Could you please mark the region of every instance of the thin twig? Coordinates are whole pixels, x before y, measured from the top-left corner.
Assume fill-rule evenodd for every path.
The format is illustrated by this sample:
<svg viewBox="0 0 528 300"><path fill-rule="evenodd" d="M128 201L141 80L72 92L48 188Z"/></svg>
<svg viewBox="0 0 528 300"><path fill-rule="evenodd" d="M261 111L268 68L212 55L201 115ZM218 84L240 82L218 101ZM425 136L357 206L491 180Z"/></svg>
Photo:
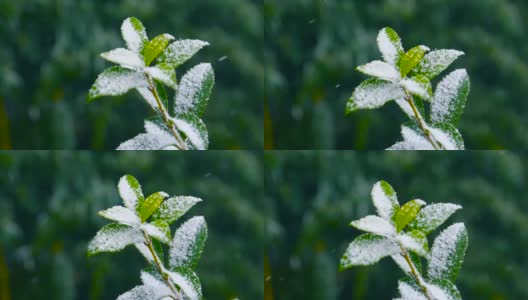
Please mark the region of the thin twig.
<svg viewBox="0 0 528 300"><path fill-rule="evenodd" d="M408 251L407 251L400 245L401 250L401 254L405 259L410 268L412 276L416 282L419 287L420 287L427 298L429 300L435 300L430 294L421 277L416 269L416 268L410 258Z"/></svg>
<svg viewBox="0 0 528 300"><path fill-rule="evenodd" d="M406 98L406 100L411 107L415 116L415 117L418 121L419 126L422 131L435 150L442 150L444 149L442 145L436 141L434 137L431 134L426 123L416 107L413 100L409 93L405 90Z"/></svg>

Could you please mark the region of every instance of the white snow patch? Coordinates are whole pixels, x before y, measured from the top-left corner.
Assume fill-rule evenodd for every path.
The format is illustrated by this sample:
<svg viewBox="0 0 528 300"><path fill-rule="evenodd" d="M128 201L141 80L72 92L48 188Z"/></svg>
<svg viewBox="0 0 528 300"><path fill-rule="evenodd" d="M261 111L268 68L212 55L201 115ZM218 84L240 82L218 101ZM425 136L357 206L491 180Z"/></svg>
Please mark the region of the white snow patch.
<svg viewBox="0 0 528 300"><path fill-rule="evenodd" d="M159 150L163 148L167 147L173 144L173 140L161 139L160 140L160 136L150 134L146 133L142 133L131 139L124 142L120 144L117 150Z"/></svg>
<svg viewBox="0 0 528 300"><path fill-rule="evenodd" d="M399 206L396 193L392 195L387 194L383 189L382 185L382 181L378 181L373 187L371 192L371 196L373 203L377 210L379 216L389 221L394 213L394 208Z"/></svg>
<svg viewBox="0 0 528 300"><path fill-rule="evenodd" d="M116 299L119 300L145 300L162 299L160 298L167 296L154 288L154 287L143 285L136 287L129 291L121 295Z"/></svg>
<svg viewBox="0 0 528 300"><path fill-rule="evenodd" d="M388 63L376 60L366 64L358 67L357 69L361 72L368 75L376 77L393 82L397 82L401 80L401 75L399 71L394 67Z"/></svg>
<svg viewBox="0 0 528 300"><path fill-rule="evenodd" d="M141 229L147 233L147 235L155 238L165 243L170 243L170 241L167 236L165 232L160 228L152 224L146 223L141 225Z"/></svg>
<svg viewBox="0 0 528 300"><path fill-rule="evenodd" d="M412 78L407 78L403 80L402 80L400 84L413 94L417 95L426 100L431 98L431 96L429 92L428 87L426 84L418 82Z"/></svg>
<svg viewBox="0 0 528 300"><path fill-rule="evenodd" d="M211 65L207 63L203 63L194 67L185 74L181 80L179 90L176 96L174 108L176 115L192 112L199 101L203 91L205 82L212 77L214 81L214 74Z"/></svg>
<svg viewBox="0 0 528 300"><path fill-rule="evenodd" d="M171 266L179 266L187 264L189 260L194 253L195 249L197 246L197 238L200 233L207 230L206 225L205 219L200 216L198 217L194 217L188 220L179 227L175 232L169 254L170 258L169 261Z"/></svg>
<svg viewBox="0 0 528 300"><path fill-rule="evenodd" d="M394 242L387 238L379 236L367 236L364 235L357 238L349 244L341 260L340 265L345 266L370 265L377 262L386 256L394 255L400 252L399 247Z"/></svg>
<svg viewBox="0 0 528 300"><path fill-rule="evenodd" d="M158 80L162 82L168 86L174 89L177 89L176 75L175 71L172 67L162 66L156 66L152 67L149 67L145 68L145 72L153 78Z"/></svg>
<svg viewBox="0 0 528 300"><path fill-rule="evenodd" d="M396 238L397 241L402 245L404 249L409 250L415 252L421 256L425 256L427 253L422 242L417 239L416 238L405 233L400 233Z"/></svg>
<svg viewBox="0 0 528 300"><path fill-rule="evenodd" d="M440 129L434 128L429 128L430 133L438 143L439 143L443 146L445 150L459 150L453 138L447 133Z"/></svg>
<svg viewBox="0 0 528 300"><path fill-rule="evenodd" d="M172 144L176 144L177 142L173 135L169 132L167 128L163 128L159 125L151 121L145 121L145 125L144 125L146 133L149 134L157 136L160 141L165 141L164 144L167 143Z"/></svg>
<svg viewBox="0 0 528 300"><path fill-rule="evenodd" d="M118 185L118 191L120 196L123 200L126 207L132 211L136 211L136 208L139 202L139 199L143 197L141 187L138 182L138 187L133 187L130 181L134 181L133 177L129 175L125 175L120 178Z"/></svg>
<svg viewBox="0 0 528 300"><path fill-rule="evenodd" d="M131 225L137 225L141 223L140 219L134 212L129 209L125 207L119 206L114 206L114 207L98 212L98 214L105 218L124 224Z"/></svg>
<svg viewBox="0 0 528 300"><path fill-rule="evenodd" d="M172 295L172 292L168 286L162 280L147 272L143 271L141 271L141 280L145 286L148 286L154 288L158 293L157 299L161 298L162 297Z"/></svg>
<svg viewBox="0 0 528 300"><path fill-rule="evenodd" d="M441 49L427 53L424 57L420 63L417 68L417 72L424 75L429 78L431 78L439 74L455 61L459 56L464 55L464 51Z"/></svg>
<svg viewBox="0 0 528 300"><path fill-rule="evenodd" d="M399 57L403 51L403 48L400 41L392 41L387 33L386 28L380 30L377 37L377 41L378 47L383 57L386 62L392 65L396 65L397 61L398 61Z"/></svg>
<svg viewBox="0 0 528 300"><path fill-rule="evenodd" d="M352 111L358 109L371 109L381 107L387 102L391 100L401 99L405 98L405 94L402 88L397 84L386 81L374 80L367 80L355 89L352 96L353 101L348 101L347 106L347 110Z"/></svg>
<svg viewBox="0 0 528 300"><path fill-rule="evenodd" d="M96 235L89 245L88 248L89 253L108 252L115 252L120 250L124 248L129 244L140 243L144 242L144 237L142 233L138 229L126 225L116 224L115 223L104 226Z"/></svg>
<svg viewBox="0 0 528 300"><path fill-rule="evenodd" d="M145 66L143 59L137 54L127 49L122 48L118 48L102 54L101 53L101 57L109 61L120 65L123 67L128 68L134 70L142 70Z"/></svg>
<svg viewBox="0 0 528 300"><path fill-rule="evenodd" d="M123 23L121 27L121 32L124 39L129 49L136 53L139 53L144 44L148 39L143 27L142 30L137 30L134 26L131 18L127 18Z"/></svg>
<svg viewBox="0 0 528 300"><path fill-rule="evenodd" d="M171 64L177 66L183 63L191 57L202 48L209 45L209 43L199 40L195 40L185 39L176 41L171 44L165 49L160 58L160 61Z"/></svg>
<svg viewBox="0 0 528 300"><path fill-rule="evenodd" d="M409 228L418 229L426 233L432 232L434 230L446 221L453 213L462 208L462 206L454 204L448 203L440 203L436 204L432 204L421 209L416 218L409 224Z"/></svg>
<svg viewBox="0 0 528 300"><path fill-rule="evenodd" d="M398 288L401 295L402 299L409 300L428 300L425 295L418 291L408 284L400 280Z"/></svg>
<svg viewBox="0 0 528 300"><path fill-rule="evenodd" d="M198 150L207 150L208 138L206 133L202 132L192 124L186 120L173 118L173 121L177 128L185 134L192 145Z"/></svg>
<svg viewBox="0 0 528 300"><path fill-rule="evenodd" d="M457 223L450 226L440 233L438 237L435 239L429 258L429 263L428 274L429 278L444 278L447 273L452 269L455 263L457 242L466 235L466 229L463 223Z"/></svg>
<svg viewBox="0 0 528 300"><path fill-rule="evenodd" d="M170 224L186 213L189 209L197 203L202 201L202 199L196 197L190 196L177 196L168 199L164 201L160 207L156 213L155 211L153 218L163 220Z"/></svg>
<svg viewBox="0 0 528 300"><path fill-rule="evenodd" d="M430 284L426 283L425 285L429 293L434 299L435 300L452 300L452 296L451 298L448 293L447 293L441 288L433 284Z"/></svg>
<svg viewBox="0 0 528 300"><path fill-rule="evenodd" d="M97 78L94 84L90 90L90 97L94 98L102 95L107 96L114 96L121 95L134 88L148 87L148 82L143 74L129 69L124 69L116 66L105 70Z"/></svg>
<svg viewBox="0 0 528 300"><path fill-rule="evenodd" d="M175 284L180 287L180 288L183 292L189 299L190 300L198 300L199 296L192 283L187 279L181 275L175 272L167 272L174 283Z"/></svg>
<svg viewBox="0 0 528 300"><path fill-rule="evenodd" d="M463 69L458 69L448 75L438 84L435 92L434 99L431 104L431 118L434 123L442 122L446 122L451 114L456 110L455 101L458 95L460 88L468 78L467 70Z"/></svg>
<svg viewBox="0 0 528 300"><path fill-rule="evenodd" d="M368 216L352 222L350 225L358 229L368 232L376 234L387 237L391 237L396 234L396 230L394 226L383 218L376 216Z"/></svg>
<svg viewBox="0 0 528 300"><path fill-rule="evenodd" d="M402 126L401 131L404 140L411 149L407 149L410 150L434 150L434 148L430 143L422 134L417 132L411 128L406 126Z"/></svg>

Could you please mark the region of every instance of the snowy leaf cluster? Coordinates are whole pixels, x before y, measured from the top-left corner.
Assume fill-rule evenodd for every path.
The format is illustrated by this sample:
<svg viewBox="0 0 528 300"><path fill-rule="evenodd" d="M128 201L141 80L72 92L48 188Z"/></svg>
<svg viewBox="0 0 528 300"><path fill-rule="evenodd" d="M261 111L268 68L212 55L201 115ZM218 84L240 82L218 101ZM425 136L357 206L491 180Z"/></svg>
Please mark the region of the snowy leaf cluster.
<svg viewBox="0 0 528 300"><path fill-rule="evenodd" d="M115 96L122 95L133 89L137 91L156 114L159 121L155 128L149 121L145 120L145 132L121 144L117 150L185 150L189 149L204 150L208 148L208 133L205 125L201 118L208 103L214 83L214 72L211 65L207 63L200 64L190 69L178 83L175 69L184 63L201 49L209 44L203 41L186 39L174 41L174 37L169 34L161 34L149 41L144 25L137 19L132 17L125 19L121 27L122 36L128 48L118 48L102 54L102 58L118 65L104 70L98 77L89 92L88 102L104 96ZM169 101L165 86L175 91L173 104L169 107Z"/></svg>
<svg viewBox="0 0 528 300"><path fill-rule="evenodd" d="M427 205L425 201L418 199L412 200L400 206L396 193L392 187L385 181L379 181L374 185L371 193L372 201L377 211L377 215L372 215L353 221L350 225L367 233L359 236L350 243L341 259L339 269L343 270L356 266L364 266L373 264L386 257L390 256L404 272L406 276L399 284L400 300L457 300L462 298L455 285L456 278L461 268L468 242L468 237L466 229L463 223L457 223L446 228L435 239L430 249L427 236L439 227L454 213L462 207L458 205L449 203L440 203ZM422 258L426 261L427 268L422 268Z"/></svg>
<svg viewBox="0 0 528 300"><path fill-rule="evenodd" d="M452 72L441 80L434 91L431 81L448 67L459 57L465 54L461 51L444 49L431 51L427 46L420 45L405 51L399 36L393 29L386 27L379 32L377 39L378 47L383 57L383 61L376 60L358 67L357 70L374 78L368 79L361 83L354 91L346 106L346 113L348 114L360 109L373 109L378 108L390 101L395 101L409 118L410 122L402 125L402 132L403 140L391 146L388 150L464 150L464 141L455 126L463 112L470 87L469 77L465 69L459 69ZM429 115L425 114L425 103L429 103Z"/></svg>
<svg viewBox="0 0 528 300"><path fill-rule="evenodd" d="M199 279L194 270L201 256L207 237L207 226L204 218L200 216L191 218L182 224L171 237L170 225L176 221L202 199L190 196L177 196L171 197L165 192L156 192L145 198L138 180L129 174L120 178L118 185L118 191L124 206L117 206L98 212L99 215L114 222L102 227L88 246L88 256L104 252L117 252L130 245L134 245L138 250L153 267L148 269L158 271L141 271L142 284L123 294L116 299L121 300L174 299L184 299L195 300L202 299L201 285ZM164 261L162 243L169 246L169 259Z"/></svg>

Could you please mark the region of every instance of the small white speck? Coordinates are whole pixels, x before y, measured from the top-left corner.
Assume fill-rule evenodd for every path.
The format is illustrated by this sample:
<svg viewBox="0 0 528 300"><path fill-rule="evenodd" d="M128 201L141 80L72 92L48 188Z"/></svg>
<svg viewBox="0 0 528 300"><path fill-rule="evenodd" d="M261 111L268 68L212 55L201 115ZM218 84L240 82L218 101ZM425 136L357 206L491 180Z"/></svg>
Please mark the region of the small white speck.
<svg viewBox="0 0 528 300"><path fill-rule="evenodd" d="M219 62L226 60L228 57L229 56L223 56L219 58L218 61Z"/></svg>

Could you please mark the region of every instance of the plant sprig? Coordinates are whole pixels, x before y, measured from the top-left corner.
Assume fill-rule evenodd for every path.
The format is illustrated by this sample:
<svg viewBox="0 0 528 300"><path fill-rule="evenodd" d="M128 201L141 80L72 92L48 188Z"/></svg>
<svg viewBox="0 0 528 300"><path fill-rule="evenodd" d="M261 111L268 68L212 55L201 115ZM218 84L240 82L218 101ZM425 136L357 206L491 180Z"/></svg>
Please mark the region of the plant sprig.
<svg viewBox="0 0 528 300"><path fill-rule="evenodd" d="M361 83L354 91L347 103L345 111L349 114L360 109L377 109L393 99L409 118L410 122L404 123L400 129L404 140L391 146L388 150L463 150L465 146L463 139L456 125L463 111L470 88L470 81L466 69L455 70L440 81L434 94L431 81L446 69L459 57L465 54L461 51L444 49L431 51L427 46L419 45L405 52L400 37L393 29L386 27L379 32L377 39L378 48L382 54L384 61L377 60L358 67L357 70L374 78L368 79ZM425 102L429 102L429 115L426 116Z"/></svg>
<svg viewBox="0 0 528 300"><path fill-rule="evenodd" d="M377 210L378 215L371 215L352 222L350 225L367 233L360 236L350 243L341 259L339 267L341 271L355 266L364 266L373 264L389 255L404 272L406 277L399 281L399 291L401 295L401 300L462 300L461 295L456 287L455 282L462 265L468 243L468 237L466 229L463 223L454 224L448 227L437 236L430 250L427 236L441 225L455 212L462 207L458 205L449 203L442 203L426 205L423 200L415 199L400 207L395 190L386 181L379 181L373 187L371 195L373 203ZM427 262L427 268L423 267L421 258L425 258Z"/></svg>

